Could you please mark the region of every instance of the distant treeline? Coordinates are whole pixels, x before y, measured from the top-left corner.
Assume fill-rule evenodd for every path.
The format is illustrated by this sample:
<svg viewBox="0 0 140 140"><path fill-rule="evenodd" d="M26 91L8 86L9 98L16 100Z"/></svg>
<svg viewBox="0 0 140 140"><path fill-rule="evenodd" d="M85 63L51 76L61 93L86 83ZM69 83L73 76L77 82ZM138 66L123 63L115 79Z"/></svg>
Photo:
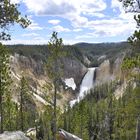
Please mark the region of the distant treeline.
<svg viewBox="0 0 140 140"><path fill-rule="evenodd" d="M97 59L101 56L105 56L105 59L109 59L112 61L114 61L118 56L119 55L125 52L128 52L131 47L127 42L122 42L118 43L100 43L96 44L84 43L80 43L72 45L65 45L65 47L64 47L67 51L68 52L68 56L73 57L74 57L80 61L85 65L88 67L93 66L98 66L104 59L99 60ZM8 45L8 49L9 48L11 53L13 54L16 53L20 55L25 55L23 56L31 57L36 60L46 60L47 56L48 56L48 52L47 45L28 45L19 44L15 45ZM87 57L91 63L90 64L89 66L84 60L86 56Z"/></svg>

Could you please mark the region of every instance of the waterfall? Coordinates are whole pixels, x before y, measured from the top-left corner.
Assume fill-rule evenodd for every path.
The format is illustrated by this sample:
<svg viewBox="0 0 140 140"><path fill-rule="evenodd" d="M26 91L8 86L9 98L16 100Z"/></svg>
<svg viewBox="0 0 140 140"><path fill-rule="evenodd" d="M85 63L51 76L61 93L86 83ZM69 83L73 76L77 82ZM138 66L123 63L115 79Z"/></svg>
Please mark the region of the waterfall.
<svg viewBox="0 0 140 140"><path fill-rule="evenodd" d="M81 100L87 95L89 90L92 88L94 83L93 84L94 80L93 82L95 70L97 68L92 67L94 68L88 68L88 71L85 75L80 86L80 91L77 98L71 101L70 102L70 106L72 107L75 103L80 101Z"/></svg>

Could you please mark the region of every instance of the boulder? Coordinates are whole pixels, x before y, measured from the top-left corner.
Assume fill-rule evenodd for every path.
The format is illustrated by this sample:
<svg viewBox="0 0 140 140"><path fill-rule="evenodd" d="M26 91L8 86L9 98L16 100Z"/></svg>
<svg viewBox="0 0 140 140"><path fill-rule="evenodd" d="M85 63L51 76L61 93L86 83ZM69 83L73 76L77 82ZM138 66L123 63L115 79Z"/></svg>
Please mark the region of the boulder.
<svg viewBox="0 0 140 140"><path fill-rule="evenodd" d="M31 139L36 140L36 128L30 128L26 131L26 135L31 138Z"/></svg>
<svg viewBox="0 0 140 140"><path fill-rule="evenodd" d="M60 129L59 128L59 133L61 140L63 139L66 140L82 140L82 139L70 133L65 131L66 130Z"/></svg>
<svg viewBox="0 0 140 140"><path fill-rule="evenodd" d="M31 140L27 137L26 137L24 133L20 131L17 131L11 132L6 131L2 134L0 134L0 140Z"/></svg>

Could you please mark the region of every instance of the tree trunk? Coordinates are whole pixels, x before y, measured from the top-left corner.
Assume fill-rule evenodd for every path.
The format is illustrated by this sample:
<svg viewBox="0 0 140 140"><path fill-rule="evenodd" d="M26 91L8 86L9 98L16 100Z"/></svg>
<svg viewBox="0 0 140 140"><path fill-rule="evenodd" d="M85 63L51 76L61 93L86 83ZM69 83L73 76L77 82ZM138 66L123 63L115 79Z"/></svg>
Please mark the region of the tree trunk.
<svg viewBox="0 0 140 140"><path fill-rule="evenodd" d="M54 88L54 93L53 106L53 113L52 126L52 137L53 135L52 140L56 140L56 102L57 90L56 83L55 81Z"/></svg>
<svg viewBox="0 0 140 140"><path fill-rule="evenodd" d="M0 93L0 133L3 133L3 111L2 98L2 93Z"/></svg>
<svg viewBox="0 0 140 140"><path fill-rule="evenodd" d="M136 134L136 140L140 140L140 117L138 117L137 121Z"/></svg>
<svg viewBox="0 0 140 140"><path fill-rule="evenodd" d="M20 98L20 124L21 126L20 127L22 131L24 130L23 125L23 95L22 90L24 89L21 89Z"/></svg>
<svg viewBox="0 0 140 140"><path fill-rule="evenodd" d="M83 135L83 124L82 119L82 115L81 113L80 120L80 136L82 139Z"/></svg>
<svg viewBox="0 0 140 140"><path fill-rule="evenodd" d="M9 105L8 110L8 112L9 116L8 114L9 120L9 128L7 128L11 131L12 130L11 119L11 109Z"/></svg>
<svg viewBox="0 0 140 140"><path fill-rule="evenodd" d="M1 79L0 79L0 133L3 133L3 105L2 105L2 87L1 84L2 84ZM0 75L1 76L1 75ZM1 78L1 77L0 78Z"/></svg>

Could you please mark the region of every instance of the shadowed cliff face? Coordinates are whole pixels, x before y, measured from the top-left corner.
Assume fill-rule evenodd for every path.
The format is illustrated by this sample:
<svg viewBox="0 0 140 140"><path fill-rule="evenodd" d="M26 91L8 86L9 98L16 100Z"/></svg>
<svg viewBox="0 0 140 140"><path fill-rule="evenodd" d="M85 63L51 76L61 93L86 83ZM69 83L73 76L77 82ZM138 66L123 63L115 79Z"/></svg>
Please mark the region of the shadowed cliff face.
<svg viewBox="0 0 140 140"><path fill-rule="evenodd" d="M63 59L62 62L64 65L64 78L72 78L70 77L74 78L74 80L77 86L78 85L79 85L83 77L87 71L88 70L80 61L73 58L68 57L68 58Z"/></svg>

